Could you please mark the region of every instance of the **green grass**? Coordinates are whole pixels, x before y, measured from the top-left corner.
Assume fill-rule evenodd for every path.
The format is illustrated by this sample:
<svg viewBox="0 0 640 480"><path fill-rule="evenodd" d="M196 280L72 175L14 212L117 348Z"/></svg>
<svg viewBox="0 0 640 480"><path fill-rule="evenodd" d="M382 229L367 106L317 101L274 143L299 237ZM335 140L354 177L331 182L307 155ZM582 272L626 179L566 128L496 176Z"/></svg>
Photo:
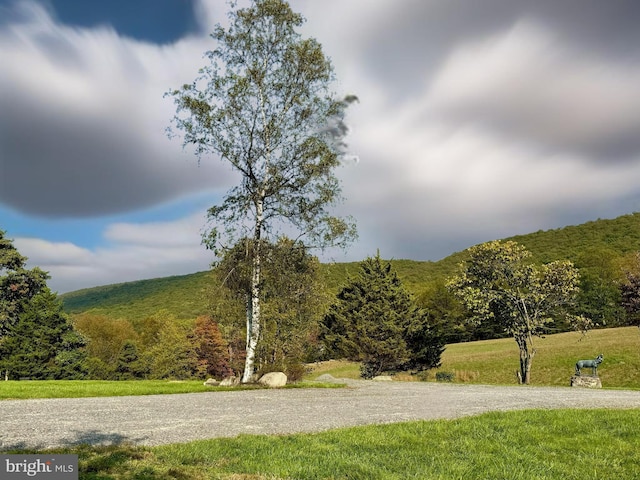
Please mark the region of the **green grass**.
<svg viewBox="0 0 640 480"><path fill-rule="evenodd" d="M577 360L594 358L600 353L604 353L604 361L597 370L604 388L640 388L640 330L635 326L591 331L585 336L575 332L557 334L534 339L537 351L532 364L531 385L568 386ZM519 354L517 345L512 338L502 339L448 345L442 357L441 371L455 372L457 381L462 382L486 384L516 384L516 372L519 367Z"/></svg>
<svg viewBox="0 0 640 480"><path fill-rule="evenodd" d="M15 399L99 397L111 396L146 395L163 394L192 393L214 391L223 391L265 388L257 385L244 385L233 387L205 387L201 380L189 381L143 380L121 381L79 380L66 381L62 380L46 380L42 381L14 381L0 382L0 400ZM283 388L339 388L343 385L312 382L298 382L286 386Z"/></svg>
<svg viewBox="0 0 640 480"><path fill-rule="evenodd" d="M569 386L570 378L574 373L576 360L594 358L600 353L604 353L604 361L597 370L604 388L617 388L640 389L640 330L635 326L591 331L585 336L575 332L557 334L535 339L537 351L532 364L531 384L549 386ZM464 383L508 385L517 383L516 372L519 367L519 354L517 345L512 338L453 344L448 345L442 357L442 367L429 373L429 379L433 381L438 371L455 373L455 383ZM359 364L354 362L332 360L311 365L312 371L308 378L314 379L326 372L337 378L359 378ZM398 374L396 378L404 380L417 380L407 374Z"/></svg>
<svg viewBox="0 0 640 480"><path fill-rule="evenodd" d="M291 479L448 479L506 479L568 480L637 479L640 471L640 409L627 410L567 410L545 411L536 410L486 414L454 420L426 421L342 429L322 433L275 436L243 436L148 448L124 445L108 447L80 447L55 451L59 453L78 453L81 479L224 479L228 480Z"/></svg>
<svg viewBox="0 0 640 480"><path fill-rule="evenodd" d="M70 380L24 380L20 381L12 381L0 382L0 399L64 398L139 395L204 392L212 387L205 387L202 381L183 381L175 382L162 380L136 381L71 380Z"/></svg>

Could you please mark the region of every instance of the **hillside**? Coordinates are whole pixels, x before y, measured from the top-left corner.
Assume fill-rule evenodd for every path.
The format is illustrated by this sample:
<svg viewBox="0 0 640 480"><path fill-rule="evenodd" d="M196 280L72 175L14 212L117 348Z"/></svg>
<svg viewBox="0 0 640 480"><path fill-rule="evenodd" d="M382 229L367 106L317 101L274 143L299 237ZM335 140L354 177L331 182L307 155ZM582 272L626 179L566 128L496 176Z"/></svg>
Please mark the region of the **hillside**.
<svg viewBox="0 0 640 480"><path fill-rule="evenodd" d="M166 309L180 318L191 318L206 312L206 292L209 275L207 271L191 274L138 281L79 290L61 295L66 312L73 313L91 311L116 318L141 319L161 309ZM557 259L568 259L576 262L583 256L599 250L606 250L616 255L621 256L640 250L640 212L612 219L591 221L584 224L511 237L504 240L513 240L526 246L537 261L548 262ZM392 264L407 288L414 293L419 293L431 282L445 277L454 273L458 263L465 258L464 252L457 252L437 262L405 260L392 260ZM358 262L326 264L322 264L322 274L329 289L336 292L350 274L357 274Z"/></svg>

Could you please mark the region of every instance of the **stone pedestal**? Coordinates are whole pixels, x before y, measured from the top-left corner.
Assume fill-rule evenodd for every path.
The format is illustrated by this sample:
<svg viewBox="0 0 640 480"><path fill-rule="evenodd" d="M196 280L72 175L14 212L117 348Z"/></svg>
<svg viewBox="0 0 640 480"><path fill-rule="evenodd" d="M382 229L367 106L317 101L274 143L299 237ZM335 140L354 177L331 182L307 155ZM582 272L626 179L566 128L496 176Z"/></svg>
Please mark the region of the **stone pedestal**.
<svg viewBox="0 0 640 480"><path fill-rule="evenodd" d="M598 376L586 375L573 375L571 378L571 387L596 388L602 388L601 380Z"/></svg>

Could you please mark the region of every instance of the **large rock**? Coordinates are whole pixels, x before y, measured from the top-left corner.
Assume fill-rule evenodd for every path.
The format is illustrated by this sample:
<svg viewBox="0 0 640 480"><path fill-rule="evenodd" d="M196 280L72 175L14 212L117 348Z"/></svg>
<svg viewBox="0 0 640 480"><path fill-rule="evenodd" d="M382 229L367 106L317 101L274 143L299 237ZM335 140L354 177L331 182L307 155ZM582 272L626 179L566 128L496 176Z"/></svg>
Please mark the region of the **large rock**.
<svg viewBox="0 0 640 480"><path fill-rule="evenodd" d="M204 382L204 386L218 386L220 382L213 378L209 378Z"/></svg>
<svg viewBox="0 0 640 480"><path fill-rule="evenodd" d="M219 386L236 386L240 384L240 377L232 376L231 376L224 379L220 382Z"/></svg>
<svg viewBox="0 0 640 480"><path fill-rule="evenodd" d="M598 376L582 375L573 375L571 378L571 387L596 388L602 388L601 380Z"/></svg>
<svg viewBox="0 0 640 480"><path fill-rule="evenodd" d="M271 388L276 388L285 386L287 382L287 376L282 372L269 372L261 377L257 382L261 384L267 386Z"/></svg>

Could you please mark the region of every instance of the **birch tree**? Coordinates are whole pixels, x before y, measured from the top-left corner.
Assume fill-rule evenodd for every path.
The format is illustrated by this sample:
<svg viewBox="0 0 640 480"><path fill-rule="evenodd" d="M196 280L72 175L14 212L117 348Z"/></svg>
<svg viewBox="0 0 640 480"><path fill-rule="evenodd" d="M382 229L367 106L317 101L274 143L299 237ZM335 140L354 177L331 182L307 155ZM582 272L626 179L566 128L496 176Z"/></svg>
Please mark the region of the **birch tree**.
<svg viewBox="0 0 640 480"><path fill-rule="evenodd" d="M497 319L506 332L513 336L519 348L520 366L518 376L520 383L529 384L533 359L537 351L533 337L543 335L547 324L553 321L553 317L563 315L577 328L585 328L585 319L570 314L569 309L574 303L579 290L579 273L569 261L555 261L545 265L537 266L530 262L530 254L523 246L511 241L494 241L469 248L469 260L460 265L460 273L448 281L448 286L467 308L471 314L470 321L478 325L490 319Z"/></svg>
<svg viewBox="0 0 640 480"><path fill-rule="evenodd" d="M173 120L173 130L181 133L184 145L194 146L199 159L211 155L218 156L240 174L240 182L228 191L221 204L211 207L208 212L209 228L205 236L205 244L215 250L245 237L252 239L251 264L251 297L246 306L246 359L242 382L249 381L254 370L254 359L261 328L262 242L281 233L299 235L295 239L313 247L344 246L356 236L355 225L351 219L333 216L330 211L341 199L341 189L335 171L346 155L344 116L348 105L357 99L353 96L339 97L330 89L334 79L332 66L316 39L301 37L297 30L305 20L283 0L253 0L248 8L239 9L232 2L228 28L217 26L211 36L218 46L205 54L208 61L195 81L169 93L175 100L177 112Z"/></svg>

